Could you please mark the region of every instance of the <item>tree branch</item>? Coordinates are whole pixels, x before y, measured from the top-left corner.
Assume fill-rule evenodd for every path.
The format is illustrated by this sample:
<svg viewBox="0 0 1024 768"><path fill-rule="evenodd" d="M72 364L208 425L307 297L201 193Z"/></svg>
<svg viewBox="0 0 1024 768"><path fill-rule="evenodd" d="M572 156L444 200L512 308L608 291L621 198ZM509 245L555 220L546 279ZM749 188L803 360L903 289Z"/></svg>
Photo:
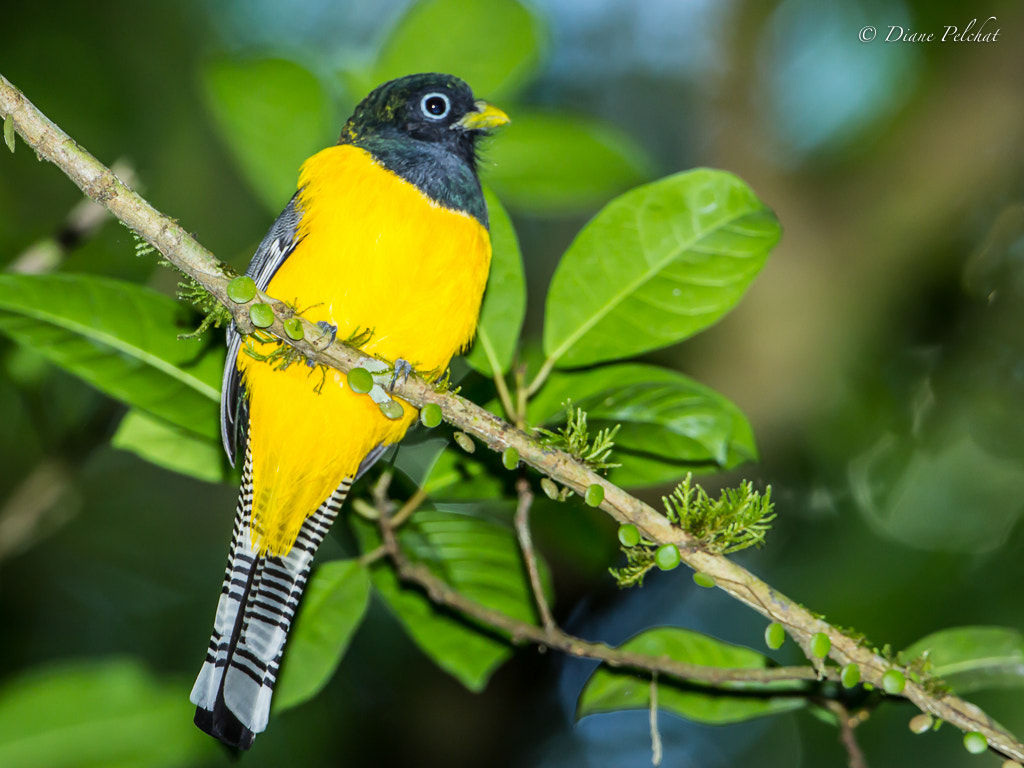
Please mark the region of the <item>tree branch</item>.
<svg viewBox="0 0 1024 768"><path fill-rule="evenodd" d="M387 513L387 505L378 504L380 530L384 548L392 560L401 579L421 587L433 602L455 610L478 623L500 632L516 644L530 643L558 650L573 656L598 660L611 666L670 676L682 681L718 685L733 683L763 683L785 681L818 681L818 674L809 666L750 669L727 668L687 663L663 656L657 657L623 650L568 634L552 622L550 626L539 626L513 617L470 600L424 566L409 560L401 549L395 534L395 527ZM832 676L838 680L838 670L832 670Z"/></svg>
<svg viewBox="0 0 1024 768"><path fill-rule="evenodd" d="M827 633L831 641L830 657L839 664L858 663L862 680L880 689L883 672L897 666L784 595L726 557L705 552L694 537L671 524L660 512L583 466L566 453L543 446L538 440L461 397L438 391L422 378L412 376L395 386L394 393L418 408L433 402L440 407L445 420L478 439L494 452L516 447L522 462L583 496L588 485L600 484L606 493L601 508L620 523L633 523L647 539L660 544L675 543L688 566L713 578L720 589L783 627L803 646L815 632ZM55 125L0 74L0 116L11 118L17 132L39 157L54 163L85 193L159 250L169 262L197 281L229 309L243 333L251 329L248 304L234 304L225 293L232 271L211 255L170 218L157 211ZM574 655L602 659L611 664L667 673L702 682L721 682L725 669L709 677L707 670L668 659L654 665L643 659L624 659L617 650L558 634L550 636L541 628L520 625L503 614L475 605L423 572L422 567L404 564L405 577L420 582L434 599L509 632L513 640L538 642ZM992 749L1024 763L1024 746L977 707L954 696L933 694L903 671L908 679L902 695L921 709L965 731L981 731ZM337 342L322 350L307 341L290 341L281 323L293 313L282 303L274 301L275 323L266 330L314 361L343 372L366 363L367 357ZM307 339L319 339L322 334L315 326L301 319Z"/></svg>

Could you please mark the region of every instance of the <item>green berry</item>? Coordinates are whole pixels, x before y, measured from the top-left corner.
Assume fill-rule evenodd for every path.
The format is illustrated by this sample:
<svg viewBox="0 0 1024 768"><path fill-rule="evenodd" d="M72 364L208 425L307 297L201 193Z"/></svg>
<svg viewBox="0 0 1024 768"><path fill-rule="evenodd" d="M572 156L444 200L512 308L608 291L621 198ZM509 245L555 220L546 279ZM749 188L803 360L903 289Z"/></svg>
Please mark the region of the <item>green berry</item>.
<svg viewBox="0 0 1024 768"><path fill-rule="evenodd" d="M519 461L519 454L517 449L513 447L507 447L502 455L502 461L505 468L511 470L517 468Z"/></svg>
<svg viewBox="0 0 1024 768"><path fill-rule="evenodd" d="M404 407L396 400L388 400L378 406L382 413L390 420L400 420L404 415Z"/></svg>
<svg viewBox="0 0 1024 768"><path fill-rule="evenodd" d="M270 305L263 303L255 303L250 306L250 318L254 326L261 328L266 328L271 326L274 321L274 312Z"/></svg>
<svg viewBox="0 0 1024 768"><path fill-rule="evenodd" d="M435 428L442 422L442 412L439 406L434 403L429 403L420 411L420 420L423 425L429 428Z"/></svg>
<svg viewBox="0 0 1024 768"><path fill-rule="evenodd" d="M681 557L678 549L675 544L666 544L661 546L656 550L654 558L658 568L664 571L672 570L680 564Z"/></svg>
<svg viewBox="0 0 1024 768"><path fill-rule="evenodd" d="M828 656L831 649L831 641L827 634L820 632L814 634L811 639L811 652L815 657L823 659Z"/></svg>
<svg viewBox="0 0 1024 768"><path fill-rule="evenodd" d="M858 665L854 663L849 663L842 668L841 675L841 683L844 688L852 688L858 684L860 680L860 670Z"/></svg>
<svg viewBox="0 0 1024 768"><path fill-rule="evenodd" d="M896 669L889 669L882 675L882 686L885 692L891 695L896 695L902 693L906 684L906 680L904 674L900 671Z"/></svg>
<svg viewBox="0 0 1024 768"><path fill-rule="evenodd" d="M9 113L4 120L4 125L3 129L4 139L7 146L12 153L15 151L15 131L14 122L12 117Z"/></svg>
<svg viewBox="0 0 1024 768"><path fill-rule="evenodd" d="M553 500L559 500L560 494L558 487L550 478L545 477L540 480L541 488L548 497Z"/></svg>
<svg viewBox="0 0 1024 768"><path fill-rule="evenodd" d="M284 321L283 324L286 335L293 340L300 340L304 338L304 329L300 319L297 317L291 317Z"/></svg>
<svg viewBox="0 0 1024 768"><path fill-rule="evenodd" d="M630 524L624 524L619 527L618 532L618 538L622 546L629 548L635 547L640 542L640 535L639 530L636 525Z"/></svg>
<svg viewBox="0 0 1024 768"><path fill-rule="evenodd" d="M592 507L598 507L604 501L604 487L598 484L592 484L587 487L585 494L585 503Z"/></svg>
<svg viewBox="0 0 1024 768"><path fill-rule="evenodd" d="M933 727L934 721L933 717L929 714L925 713L919 713L910 720L909 725L909 729L915 734L919 735L925 733Z"/></svg>
<svg viewBox="0 0 1024 768"><path fill-rule="evenodd" d="M772 622L767 627L765 631L765 643L768 648L772 650L778 650L784 644L786 633L782 625L776 622Z"/></svg>
<svg viewBox="0 0 1024 768"><path fill-rule="evenodd" d="M454 441L467 453L475 453L475 444L469 435L460 431L458 431L453 434Z"/></svg>
<svg viewBox="0 0 1024 768"><path fill-rule="evenodd" d="M347 374L347 380L349 385L353 392L360 394L368 393L372 389L374 382L372 376L369 371L364 368L359 367L351 369Z"/></svg>
<svg viewBox="0 0 1024 768"><path fill-rule="evenodd" d="M714 588L716 585L714 578L708 574L701 572L694 572L692 579L696 585L705 588Z"/></svg>
<svg viewBox="0 0 1024 768"><path fill-rule="evenodd" d="M979 754L985 752L988 747L987 739L981 732L973 731L965 734L963 738L963 743L966 750L972 754Z"/></svg>
<svg viewBox="0 0 1024 768"><path fill-rule="evenodd" d="M250 302L257 295L257 288L253 279L246 275L234 278L227 285L227 294L230 300L240 304Z"/></svg>

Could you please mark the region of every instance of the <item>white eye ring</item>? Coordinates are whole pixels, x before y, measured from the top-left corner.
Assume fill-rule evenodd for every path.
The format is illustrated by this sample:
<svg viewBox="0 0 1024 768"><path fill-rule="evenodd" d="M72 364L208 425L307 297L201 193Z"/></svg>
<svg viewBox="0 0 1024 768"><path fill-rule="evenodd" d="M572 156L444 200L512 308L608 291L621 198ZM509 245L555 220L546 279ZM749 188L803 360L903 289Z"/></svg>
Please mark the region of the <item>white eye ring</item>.
<svg viewBox="0 0 1024 768"><path fill-rule="evenodd" d="M451 103L449 98L446 94L438 92L433 92L425 95L420 102L420 108L423 115L429 119L434 120L440 120L446 117L449 113L451 109ZM437 101L443 102L443 111L438 112L434 111L438 108Z"/></svg>

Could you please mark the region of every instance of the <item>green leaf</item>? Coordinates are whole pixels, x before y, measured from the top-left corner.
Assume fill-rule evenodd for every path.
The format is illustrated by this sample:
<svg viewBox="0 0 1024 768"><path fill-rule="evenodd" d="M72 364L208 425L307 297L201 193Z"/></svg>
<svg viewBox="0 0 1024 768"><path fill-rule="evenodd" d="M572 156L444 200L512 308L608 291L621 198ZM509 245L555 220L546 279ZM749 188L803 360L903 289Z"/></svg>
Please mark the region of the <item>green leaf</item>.
<svg viewBox="0 0 1024 768"><path fill-rule="evenodd" d="M219 395L224 353L220 352L205 354L197 341L177 341L176 334L188 328L186 308L168 297L141 286L97 276L66 274L36 275L0 275L0 331L116 399L202 437L219 440Z"/></svg>
<svg viewBox="0 0 1024 768"><path fill-rule="evenodd" d="M564 367L581 366L635 355L681 341L714 323L739 301L780 236L779 222L742 181L727 172L701 169L671 176L626 193L606 206L575 238L556 269L547 297L544 339L544 353Z"/></svg>
<svg viewBox="0 0 1024 768"><path fill-rule="evenodd" d="M198 437L194 432L187 431L135 409L128 412L121 421L111 441L112 447L132 452L144 459L163 468L209 482L217 483L227 480L230 475L219 440Z"/></svg>
<svg viewBox="0 0 1024 768"><path fill-rule="evenodd" d="M59 664L38 668L6 682L0 693L0 764L7 768L77 768L81 766L117 766L121 768L138 768L197 764L213 756L215 743L192 725L193 706L189 703L185 681L169 683L154 679L137 661L111 660Z"/></svg>
<svg viewBox="0 0 1024 768"><path fill-rule="evenodd" d="M394 78L417 72L440 72L453 74L465 80L480 98L497 99L517 90L532 77L539 64L543 29L539 18L525 6L514 0L496 0L468 3L463 0L422 0L413 5L386 39L372 71L372 87Z"/></svg>
<svg viewBox="0 0 1024 768"><path fill-rule="evenodd" d="M497 512L491 504L441 504L437 509L421 509L399 532L399 542L407 556L425 566L469 599L525 621L536 622L535 610L521 557L505 511ZM374 586L410 636L428 657L474 692L482 690L493 671L511 655L510 644L476 628L470 621L437 609L421 591L402 587L391 567L375 567L371 573ZM364 521L352 519L362 550L370 551L380 544L376 529ZM547 570L540 564L547 585Z"/></svg>
<svg viewBox="0 0 1024 768"><path fill-rule="evenodd" d="M966 626L942 630L929 635L916 642L901 653L901 657L909 661L927 652L930 664L928 674L942 679L960 696L984 689L1024 687L1024 635L1015 629L992 626Z"/></svg>
<svg viewBox="0 0 1024 768"><path fill-rule="evenodd" d="M206 103L224 140L246 178L272 212L280 211L296 190L300 166L312 154L331 143L337 131L329 97L319 80L308 70L293 62L279 59L261 59L242 61L230 59L216 59L206 63L202 71L202 85Z"/></svg>
<svg viewBox="0 0 1024 768"><path fill-rule="evenodd" d="M274 711L279 712L304 702L316 695L328 682L336 669L355 631L364 617L369 601L370 582L368 570L357 560L336 560L317 567L309 583L289 639L273 701Z"/></svg>
<svg viewBox="0 0 1024 768"><path fill-rule="evenodd" d="M677 372L655 366L629 363L610 365L579 372L554 372L528 407L528 418L531 424L554 426L565 422L565 403L569 401L586 411L591 432L620 424L611 460L623 465L608 472L610 480L616 484L632 486L669 482L682 478L689 472L715 471L731 468L758 457L752 430L743 413L723 395Z"/></svg>
<svg viewBox="0 0 1024 768"><path fill-rule="evenodd" d="M800 683L735 683L719 688L679 683L660 676L658 686L658 708L696 722L720 725L793 710L805 706L807 700L799 694ZM699 633L674 627L662 627L645 631L621 645L622 650L713 667L744 669L762 669L768 666L768 658L749 649L731 645ZM586 683L577 705L577 719L600 712L650 708L650 677L602 666L598 668Z"/></svg>
<svg viewBox="0 0 1024 768"><path fill-rule="evenodd" d="M504 488L501 478L489 472L481 457L468 455L455 447L448 447L437 459L422 484L423 488L432 499L457 500L475 500L502 497Z"/></svg>
<svg viewBox="0 0 1024 768"><path fill-rule="evenodd" d="M492 247L492 262L475 342L465 361L478 372L491 376L496 366L500 373L505 373L511 365L526 310L526 286L522 258L516 234L507 213L495 195L485 189L490 221L490 232Z"/></svg>
<svg viewBox="0 0 1024 768"><path fill-rule="evenodd" d="M593 118L566 114L532 112L526 109L509 108L511 123L484 145L481 166L482 177L511 208L548 216L592 211L619 193L651 178L653 164L641 148L625 134L609 124Z"/></svg>

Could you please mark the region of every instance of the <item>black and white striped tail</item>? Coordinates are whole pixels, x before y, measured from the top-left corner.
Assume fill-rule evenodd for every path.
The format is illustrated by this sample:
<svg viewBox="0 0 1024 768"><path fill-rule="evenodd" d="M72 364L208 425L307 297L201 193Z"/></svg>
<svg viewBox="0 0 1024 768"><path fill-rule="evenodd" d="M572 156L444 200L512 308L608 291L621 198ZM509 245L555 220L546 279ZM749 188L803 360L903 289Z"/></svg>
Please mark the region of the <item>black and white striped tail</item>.
<svg viewBox="0 0 1024 768"><path fill-rule="evenodd" d="M334 520L351 484L348 478L303 524L293 547L286 556L260 556L252 543L250 528L253 491L251 457L247 451L228 564L207 657L189 698L196 706L195 723L204 731L233 747L249 749L256 734L264 730L268 721L271 698L289 629L310 571L312 558Z"/></svg>

